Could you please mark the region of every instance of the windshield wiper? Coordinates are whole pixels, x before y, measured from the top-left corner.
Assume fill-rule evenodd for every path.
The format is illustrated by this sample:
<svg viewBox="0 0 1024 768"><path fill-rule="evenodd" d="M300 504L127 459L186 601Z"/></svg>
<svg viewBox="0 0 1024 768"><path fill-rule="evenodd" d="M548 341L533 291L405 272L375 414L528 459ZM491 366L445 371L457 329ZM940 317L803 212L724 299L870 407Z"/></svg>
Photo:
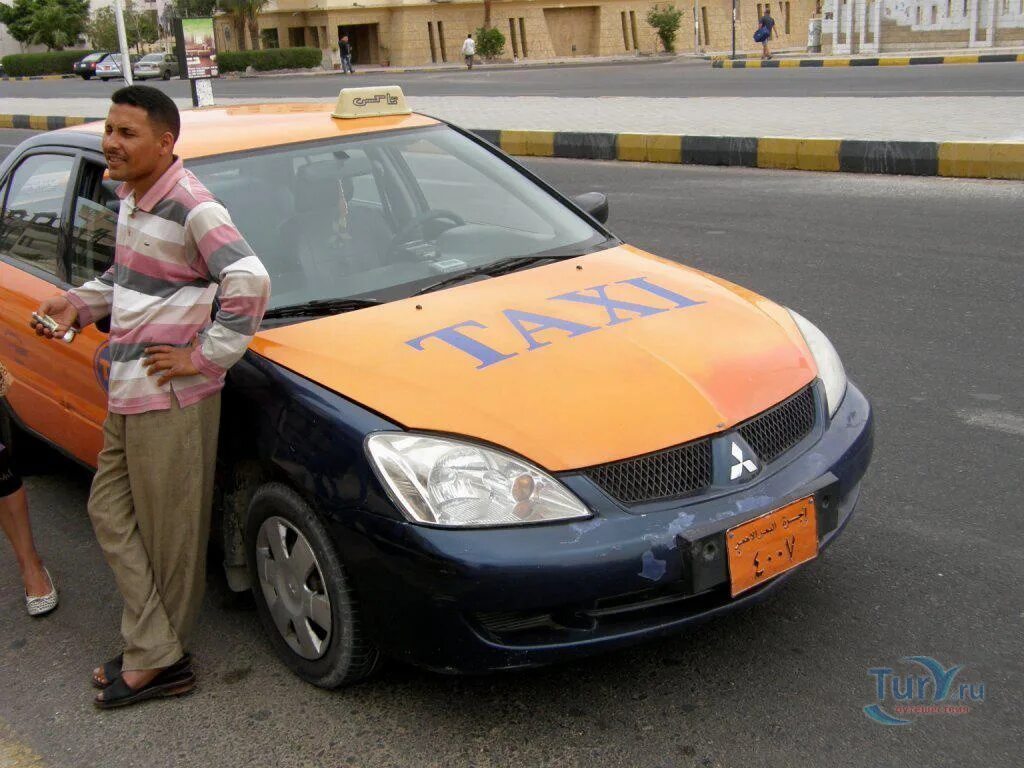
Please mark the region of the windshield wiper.
<svg viewBox="0 0 1024 768"><path fill-rule="evenodd" d="M441 289L458 283L471 277L484 275L493 277L508 273L537 262L550 260L555 261L578 257L582 253L570 253L568 254L547 254L513 257L500 260L453 274L416 291L414 295L420 295Z"/></svg>
<svg viewBox="0 0 1024 768"><path fill-rule="evenodd" d="M268 319L288 317L329 315L344 312L380 305L382 301L375 299L336 298L314 300L297 304L279 307L267 310L263 317Z"/></svg>

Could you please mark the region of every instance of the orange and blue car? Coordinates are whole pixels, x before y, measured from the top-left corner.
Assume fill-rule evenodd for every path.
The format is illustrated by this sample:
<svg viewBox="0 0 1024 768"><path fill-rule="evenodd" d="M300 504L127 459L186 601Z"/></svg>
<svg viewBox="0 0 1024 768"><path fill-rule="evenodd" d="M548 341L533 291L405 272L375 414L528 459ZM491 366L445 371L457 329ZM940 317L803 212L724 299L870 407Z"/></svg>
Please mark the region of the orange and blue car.
<svg viewBox="0 0 1024 768"><path fill-rule="evenodd" d="M852 516L872 451L872 411L825 335L802 316L739 286L627 245L606 229L607 199L596 192L569 200L485 141L443 121L411 113L399 88L345 89L336 105L278 104L206 109L185 113L177 152L224 204L273 277L272 298L261 329L243 360L228 373L222 412L215 529L230 587L252 592L271 641L287 666L311 683L330 688L365 678L386 655L444 672L476 672L546 664L667 635L764 598L835 539ZM100 153L101 123L30 137L0 165L0 354L17 378L4 407L5 440L36 436L91 467L101 446L109 357L103 329L86 327L72 343L40 342L27 323L42 298L102 273L112 261L119 205Z"/></svg>

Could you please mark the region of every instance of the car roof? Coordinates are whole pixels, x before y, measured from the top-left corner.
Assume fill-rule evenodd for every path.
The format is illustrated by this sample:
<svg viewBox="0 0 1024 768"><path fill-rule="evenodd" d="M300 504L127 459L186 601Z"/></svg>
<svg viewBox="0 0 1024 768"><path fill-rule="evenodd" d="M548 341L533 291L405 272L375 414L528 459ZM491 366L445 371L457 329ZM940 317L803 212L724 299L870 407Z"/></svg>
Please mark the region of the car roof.
<svg viewBox="0 0 1024 768"><path fill-rule="evenodd" d="M284 145L384 131L428 126L441 124L436 119L417 114L343 119L332 118L334 105L322 103L274 103L188 110L181 112L181 134L175 148L176 154L185 160ZM71 138L70 134L102 136L105 123L97 121L63 129L54 133Z"/></svg>

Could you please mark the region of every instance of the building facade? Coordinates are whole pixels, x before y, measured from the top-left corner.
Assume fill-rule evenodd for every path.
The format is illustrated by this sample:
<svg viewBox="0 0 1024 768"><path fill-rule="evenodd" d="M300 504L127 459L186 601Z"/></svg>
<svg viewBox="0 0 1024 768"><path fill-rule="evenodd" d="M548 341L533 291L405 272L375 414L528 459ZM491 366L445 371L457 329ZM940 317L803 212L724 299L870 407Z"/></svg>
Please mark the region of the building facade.
<svg viewBox="0 0 1024 768"><path fill-rule="evenodd" d="M934 49L1011 47L1024 46L1024 0L825 0L822 38L823 50L840 54Z"/></svg>
<svg viewBox="0 0 1024 768"><path fill-rule="evenodd" d="M264 47L318 46L328 57L343 33L351 41L356 64L408 66L461 61L460 49L467 35L483 25L484 5L478 0L272 0L258 17ZM492 1L490 23L504 34L506 41L503 59L545 59L579 56L650 55L663 50L654 30L645 19L655 2L641 0L596 0L558 3L539 0ZM674 3L684 14L676 40L677 52L730 50L732 37L732 0L686 0ZM737 0L736 44L739 51L761 50L752 39L759 17L769 5L778 24L778 47L805 47L807 40L807 23L817 6L817 0L792 0L765 3ZM237 31L229 19L220 15L215 23L218 47L223 50L238 50Z"/></svg>

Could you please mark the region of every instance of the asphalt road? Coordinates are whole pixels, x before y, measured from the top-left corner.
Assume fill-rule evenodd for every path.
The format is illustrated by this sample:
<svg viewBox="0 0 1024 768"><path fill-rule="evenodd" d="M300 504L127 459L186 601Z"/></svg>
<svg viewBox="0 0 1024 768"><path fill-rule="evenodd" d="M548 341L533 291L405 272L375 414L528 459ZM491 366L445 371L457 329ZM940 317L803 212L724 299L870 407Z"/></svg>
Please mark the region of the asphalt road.
<svg viewBox="0 0 1024 768"><path fill-rule="evenodd" d="M310 98L335 96L342 85L399 84L409 95L548 96L606 97L613 96L686 97L772 97L834 96L857 97L934 96L1024 96L1024 66L1019 63L969 65L926 65L884 67L714 70L707 61L668 59L611 65L532 68L497 70L482 66L473 70L360 75L346 80L343 75L254 78L222 78L214 84L215 95L222 97ZM35 81L0 83L0 92L7 97L105 97L122 83L115 81L69 79L57 81ZM175 80L167 83L154 80L147 82L182 98L190 96L188 82Z"/></svg>
<svg viewBox="0 0 1024 768"><path fill-rule="evenodd" d="M392 663L377 679L348 690L327 693L300 682L275 661L248 600L230 597L214 577L196 643L202 685L190 697L112 713L93 712L87 670L117 649L118 598L83 511L90 477L55 456L46 472L27 479L39 543L62 589L62 606L50 619L28 620L9 550L0 550L0 760L28 746L48 766L361 766L626 766L638 768L689 766L1017 766L1024 734L1024 667L1021 660L1024 568L1019 465L1024 445L1024 358L1020 346L1024 185L1016 183L545 160L528 163L567 194L599 189L611 196L611 228L636 245L739 282L807 315L832 337L850 375L872 399L877 417L876 452L857 516L830 552L798 573L770 602L675 638L569 665L490 677L447 678ZM911 726L889 728L866 719L862 707L876 702L871 667L913 671L899 659L919 653L962 668L957 681L985 684L985 699L966 714L919 716Z"/></svg>

